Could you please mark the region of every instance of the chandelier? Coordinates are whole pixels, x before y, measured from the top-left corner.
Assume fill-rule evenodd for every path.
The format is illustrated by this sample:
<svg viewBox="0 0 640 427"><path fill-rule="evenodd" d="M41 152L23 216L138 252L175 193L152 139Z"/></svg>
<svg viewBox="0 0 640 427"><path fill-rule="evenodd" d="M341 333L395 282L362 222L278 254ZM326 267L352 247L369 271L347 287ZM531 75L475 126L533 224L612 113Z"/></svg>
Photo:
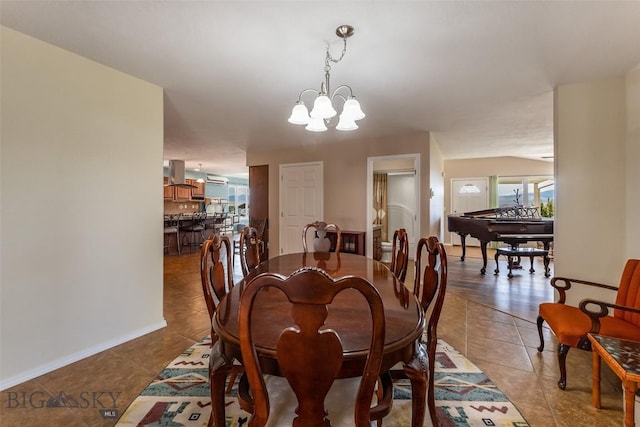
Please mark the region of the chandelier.
<svg viewBox="0 0 640 427"><path fill-rule="evenodd" d="M355 29L349 25L341 25L336 30L337 36L343 39L344 45L340 57L336 59L332 57L327 46L325 58L325 81L321 83L320 91L313 89L306 89L301 92L288 120L291 124L304 125L306 130L316 132L326 131L331 118L335 117L337 113L333 106L333 102L336 98L342 99L344 103L336 129L343 131L348 131L358 129L356 121L366 117L356 99L350 86L346 85L339 86L331 94L330 78L331 63L337 63L341 61L346 53L347 39L353 35ZM310 113L302 100L302 96L310 91L316 94L313 108ZM341 90L346 96L340 93Z"/></svg>

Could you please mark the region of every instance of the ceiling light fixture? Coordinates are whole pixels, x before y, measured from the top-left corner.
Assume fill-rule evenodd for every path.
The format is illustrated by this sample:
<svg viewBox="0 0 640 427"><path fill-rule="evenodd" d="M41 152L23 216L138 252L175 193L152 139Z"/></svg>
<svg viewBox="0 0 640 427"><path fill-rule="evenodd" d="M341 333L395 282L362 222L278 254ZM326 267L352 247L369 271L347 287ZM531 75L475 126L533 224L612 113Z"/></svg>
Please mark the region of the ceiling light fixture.
<svg viewBox="0 0 640 427"><path fill-rule="evenodd" d="M205 181L202 177L198 177L196 181L199 183L205 183ZM196 171L201 171L202 165L203 164L199 164L199 166L196 170L195 168Z"/></svg>
<svg viewBox="0 0 640 427"><path fill-rule="evenodd" d="M337 97L344 101L343 109L336 127L337 130L346 131L358 129L356 121L366 117L356 99L350 86L342 85L336 88L330 96L330 78L331 62L336 63L340 62L346 53L347 39L353 35L355 29L349 25L341 25L336 30L337 36L343 39L344 45L340 58L335 59L331 56L328 45L325 57L325 81L321 83L320 91L313 89L306 89L301 92L288 120L291 124L306 125L305 129L310 131L319 132L326 131L329 120L337 114L333 106L333 100ZM314 92L316 96L313 109L310 114L301 97L307 92ZM343 89L349 91L347 96L337 93Z"/></svg>

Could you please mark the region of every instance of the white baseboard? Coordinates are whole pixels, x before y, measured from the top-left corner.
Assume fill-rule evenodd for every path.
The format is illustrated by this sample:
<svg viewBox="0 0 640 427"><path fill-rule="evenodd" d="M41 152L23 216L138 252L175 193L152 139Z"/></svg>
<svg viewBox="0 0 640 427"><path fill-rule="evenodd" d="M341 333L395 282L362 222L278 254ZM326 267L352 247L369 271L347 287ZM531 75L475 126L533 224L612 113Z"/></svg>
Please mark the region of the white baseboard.
<svg viewBox="0 0 640 427"><path fill-rule="evenodd" d="M50 363L43 365L6 379L0 385L0 391L7 389L22 383L65 366L119 345L131 340L142 336L154 331L161 329L167 326L166 319L160 322L122 336L83 350L59 359Z"/></svg>

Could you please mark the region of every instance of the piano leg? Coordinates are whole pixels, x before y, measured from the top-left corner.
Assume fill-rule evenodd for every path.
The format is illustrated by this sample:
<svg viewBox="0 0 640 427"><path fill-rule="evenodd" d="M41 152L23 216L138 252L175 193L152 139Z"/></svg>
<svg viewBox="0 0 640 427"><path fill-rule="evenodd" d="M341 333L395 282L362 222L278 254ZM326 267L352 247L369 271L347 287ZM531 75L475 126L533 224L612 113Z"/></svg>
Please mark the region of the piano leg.
<svg viewBox="0 0 640 427"><path fill-rule="evenodd" d="M545 277L550 277L550 268L549 270L550 259L547 252L547 255L544 255L543 259L545 271Z"/></svg>
<svg viewBox="0 0 640 427"><path fill-rule="evenodd" d="M462 261L466 260L465 259L466 251L466 238L467 234L465 233L456 233L460 236L461 240L462 251L461 260Z"/></svg>
<svg viewBox="0 0 640 427"><path fill-rule="evenodd" d="M488 241L480 241L481 246L481 251L483 259L483 266L481 269L481 274L485 274L486 273L487 259L487 247Z"/></svg>

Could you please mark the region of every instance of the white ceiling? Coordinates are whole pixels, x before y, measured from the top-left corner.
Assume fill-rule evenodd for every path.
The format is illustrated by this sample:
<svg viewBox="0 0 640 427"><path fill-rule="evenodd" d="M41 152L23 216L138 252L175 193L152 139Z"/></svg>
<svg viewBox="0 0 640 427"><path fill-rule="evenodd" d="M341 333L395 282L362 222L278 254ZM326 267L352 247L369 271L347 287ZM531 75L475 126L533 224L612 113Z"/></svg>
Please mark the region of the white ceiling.
<svg viewBox="0 0 640 427"><path fill-rule="evenodd" d="M245 172L245 148L300 147L304 145L425 131L432 131L446 159L501 156L537 158L553 155L552 89L558 85L623 75L640 63L640 1L297 1L214 2L204 1L0 1L1 24L165 88L165 159L183 159L190 170L202 162L204 172L223 174ZM367 115L357 131L312 133L286 121L301 89L319 88L324 74L324 58L327 42L334 57L339 56L343 44L334 31L342 23L356 27L343 60L332 66L332 87L349 83Z"/></svg>

